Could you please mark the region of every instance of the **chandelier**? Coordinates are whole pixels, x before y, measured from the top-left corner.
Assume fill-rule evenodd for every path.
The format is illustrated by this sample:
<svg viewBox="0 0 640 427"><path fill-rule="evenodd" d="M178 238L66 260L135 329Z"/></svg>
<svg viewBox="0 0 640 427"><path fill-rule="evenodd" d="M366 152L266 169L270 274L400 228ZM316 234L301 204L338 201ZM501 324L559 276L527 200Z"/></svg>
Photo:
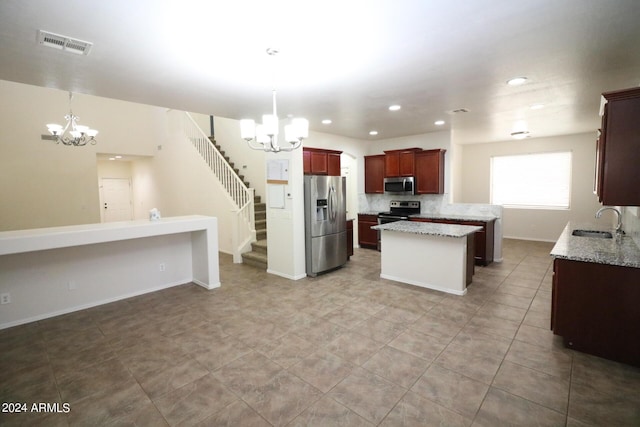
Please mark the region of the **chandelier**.
<svg viewBox="0 0 640 427"><path fill-rule="evenodd" d="M256 150L262 150L266 152L292 151L300 147L303 139L308 137L308 120L301 118L293 118L284 128L284 140L291 145L287 146L280 146L278 142L279 124L279 120L277 115L276 96L276 90L272 89L272 114L266 114L262 116L262 123L256 125L255 121L251 119L244 119L240 120L241 137L245 140L250 148ZM270 48L266 51L269 56L274 57L278 53L277 49Z"/></svg>
<svg viewBox="0 0 640 427"><path fill-rule="evenodd" d="M95 145L97 142L94 137L99 133L94 129L90 129L88 126L78 125L77 122L80 118L72 113L71 106L71 102L74 95L69 91L69 114L65 115L66 122L66 126L55 124L48 124L46 125L49 131L54 137L57 143L63 143L64 145L75 146L83 146L89 143Z"/></svg>

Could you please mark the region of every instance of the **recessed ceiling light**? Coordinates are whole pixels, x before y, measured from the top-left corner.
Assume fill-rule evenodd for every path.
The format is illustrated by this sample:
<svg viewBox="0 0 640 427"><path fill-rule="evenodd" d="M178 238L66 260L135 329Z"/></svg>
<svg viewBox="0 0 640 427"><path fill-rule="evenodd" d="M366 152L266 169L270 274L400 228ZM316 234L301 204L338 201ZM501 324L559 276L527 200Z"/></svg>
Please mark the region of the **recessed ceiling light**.
<svg viewBox="0 0 640 427"><path fill-rule="evenodd" d="M515 131L517 132L512 132L511 135L514 139L524 139L530 136L528 131Z"/></svg>
<svg viewBox="0 0 640 427"><path fill-rule="evenodd" d="M434 122L435 125L440 126L445 124L445 121L443 120L438 120Z"/></svg>
<svg viewBox="0 0 640 427"><path fill-rule="evenodd" d="M109 160L111 161L115 160L115 157L110 157Z"/></svg>
<svg viewBox="0 0 640 427"><path fill-rule="evenodd" d="M378 131L373 130L369 132L369 135L374 136L378 135Z"/></svg>
<svg viewBox="0 0 640 427"><path fill-rule="evenodd" d="M120 155L116 155L115 157L116 159L120 159L123 157Z"/></svg>
<svg viewBox="0 0 640 427"><path fill-rule="evenodd" d="M536 103L538 104L534 104L530 105L530 109L532 110L536 110L541 109L545 107L545 105L541 103Z"/></svg>
<svg viewBox="0 0 640 427"><path fill-rule="evenodd" d="M323 121L322 119L322 124L323 124L327 125L332 123L332 120L328 119L324 119Z"/></svg>
<svg viewBox="0 0 640 427"><path fill-rule="evenodd" d="M507 81L507 84L511 86L516 86L521 85L527 82L527 78L525 77L516 77Z"/></svg>
<svg viewBox="0 0 640 427"><path fill-rule="evenodd" d="M390 107L389 105L389 110L392 111L397 111L401 109L401 106L399 105L391 105Z"/></svg>

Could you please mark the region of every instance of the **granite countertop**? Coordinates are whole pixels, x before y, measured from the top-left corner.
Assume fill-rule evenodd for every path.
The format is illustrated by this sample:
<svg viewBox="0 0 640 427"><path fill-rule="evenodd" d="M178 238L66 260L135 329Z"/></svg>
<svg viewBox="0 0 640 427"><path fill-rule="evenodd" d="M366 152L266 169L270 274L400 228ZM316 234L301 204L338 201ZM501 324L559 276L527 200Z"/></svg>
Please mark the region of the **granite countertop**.
<svg viewBox="0 0 640 427"><path fill-rule="evenodd" d="M622 239L618 242L615 237L615 230L610 227L604 227L601 225L586 223L573 223L569 222L558 239L550 254L552 257L571 260L637 268L640 268L640 250L631 237L627 235L623 235ZM612 239L575 236L572 235L572 231L577 229L587 230L610 231L614 236Z"/></svg>
<svg viewBox="0 0 640 427"><path fill-rule="evenodd" d="M420 213L422 214L411 215L410 218L440 219L447 220L477 221L484 222L492 221L498 218L494 215L489 214L485 215L475 214L468 215L470 214L443 213Z"/></svg>
<svg viewBox="0 0 640 427"><path fill-rule="evenodd" d="M379 212L377 211L361 211L363 212L358 212L358 215L370 215L377 216Z"/></svg>
<svg viewBox="0 0 640 427"><path fill-rule="evenodd" d="M390 223L370 227L371 229L378 230L396 231L400 232L425 235L441 236L446 237L460 238L477 231L482 230L482 227L478 226L472 226L452 224L429 223L412 221L398 221Z"/></svg>
<svg viewBox="0 0 640 427"><path fill-rule="evenodd" d="M477 214L467 214L445 213L421 213L408 216L411 218L439 219L448 220L473 221L487 222L495 220L499 218L494 215L489 214L485 215ZM371 215L376 216L380 213L377 211L363 211L358 213L358 215Z"/></svg>

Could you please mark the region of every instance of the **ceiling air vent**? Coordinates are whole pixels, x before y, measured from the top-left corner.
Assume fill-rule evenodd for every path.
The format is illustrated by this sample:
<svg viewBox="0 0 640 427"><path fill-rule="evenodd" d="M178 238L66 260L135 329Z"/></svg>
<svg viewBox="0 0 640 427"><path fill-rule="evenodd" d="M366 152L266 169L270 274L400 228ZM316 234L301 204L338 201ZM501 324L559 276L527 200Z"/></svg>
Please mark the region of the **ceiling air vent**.
<svg viewBox="0 0 640 427"><path fill-rule="evenodd" d="M88 55L92 47L93 43L80 40L61 35L39 30L37 34L38 43L45 46L65 51L79 55Z"/></svg>

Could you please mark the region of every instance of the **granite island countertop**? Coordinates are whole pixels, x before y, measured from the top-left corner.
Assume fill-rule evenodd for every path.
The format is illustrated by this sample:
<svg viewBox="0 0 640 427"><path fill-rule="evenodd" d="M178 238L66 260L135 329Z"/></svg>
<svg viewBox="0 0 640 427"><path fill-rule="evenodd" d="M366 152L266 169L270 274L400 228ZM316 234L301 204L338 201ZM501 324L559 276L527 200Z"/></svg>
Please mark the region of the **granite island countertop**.
<svg viewBox="0 0 640 427"><path fill-rule="evenodd" d="M636 268L640 268L640 250L631 237L624 235L620 241L616 241L615 230L610 227L605 227L590 223L573 223L569 222L563 231L550 253L552 257L571 260ZM573 236L572 231L577 229L588 230L609 231L615 236L611 239L605 238Z"/></svg>
<svg viewBox="0 0 640 427"><path fill-rule="evenodd" d="M430 223L411 221L397 221L370 227L371 229L384 231L383 230L417 234L459 238L466 236L470 234L483 229L479 226L474 226L451 224Z"/></svg>
<svg viewBox="0 0 640 427"><path fill-rule="evenodd" d="M472 221L485 222L489 222L499 218L494 215L489 214L485 215L477 214L467 214L445 213L419 213L421 214L410 215L410 218L440 219L445 220Z"/></svg>

